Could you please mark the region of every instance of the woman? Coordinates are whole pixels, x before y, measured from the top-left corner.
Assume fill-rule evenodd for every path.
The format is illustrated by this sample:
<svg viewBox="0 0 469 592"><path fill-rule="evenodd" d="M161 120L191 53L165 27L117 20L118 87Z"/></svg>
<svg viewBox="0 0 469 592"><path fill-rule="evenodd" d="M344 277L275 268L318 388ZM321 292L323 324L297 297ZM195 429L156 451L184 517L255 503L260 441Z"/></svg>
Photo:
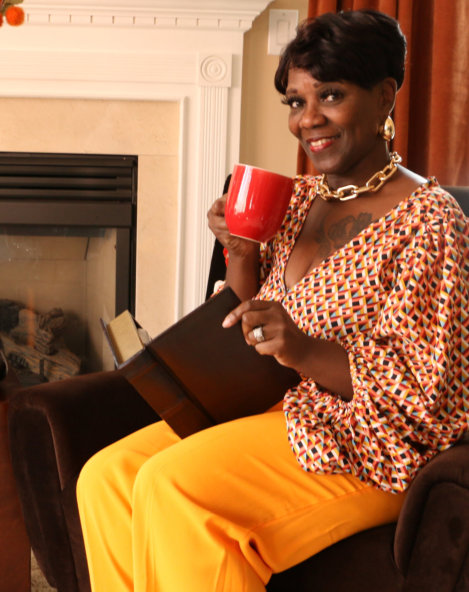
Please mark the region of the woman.
<svg viewBox="0 0 469 592"><path fill-rule="evenodd" d="M210 428L181 441L163 422L150 426L99 452L85 467L78 482L78 499L94 592L145 591L263 591L272 573L283 570L353 533L397 519L407 489L419 468L438 452L454 444L468 427L462 403L469 387L462 373L462 361L467 355L461 333L468 322L468 232L466 220L454 200L432 179L425 179L399 166L399 156L389 154L389 117L404 73L405 41L395 20L370 10L324 15L303 25L282 56L275 82L290 110L289 126L322 176L298 177L283 227L274 239L262 247L229 235L224 218L225 196L215 202L208 215L210 227L229 253L226 281L244 301L224 321L225 327L241 322L247 343L302 373L301 384L287 392L282 405L267 413Z"/></svg>

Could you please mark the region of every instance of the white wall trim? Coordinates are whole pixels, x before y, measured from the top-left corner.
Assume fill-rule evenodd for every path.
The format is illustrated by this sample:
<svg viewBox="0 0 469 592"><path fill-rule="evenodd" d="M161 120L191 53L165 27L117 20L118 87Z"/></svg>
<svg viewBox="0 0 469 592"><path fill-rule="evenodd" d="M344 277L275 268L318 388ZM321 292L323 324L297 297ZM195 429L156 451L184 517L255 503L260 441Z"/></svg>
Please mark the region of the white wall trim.
<svg viewBox="0 0 469 592"><path fill-rule="evenodd" d="M226 175L239 157L243 33L251 26L253 19L273 0L137 0L133 4L128 0L81 0L76 2L27 0L23 5L29 22L18 28L3 26L0 36L0 54L3 58L0 73L0 97L18 97L159 100L177 100L181 106L179 193L180 208L177 264L176 317L186 313L203 301L213 239L206 225L206 210L219 194ZM137 302L152 295L139 294L137 282ZM163 18L176 20L163 26ZM97 23L95 14L105 19Z"/></svg>

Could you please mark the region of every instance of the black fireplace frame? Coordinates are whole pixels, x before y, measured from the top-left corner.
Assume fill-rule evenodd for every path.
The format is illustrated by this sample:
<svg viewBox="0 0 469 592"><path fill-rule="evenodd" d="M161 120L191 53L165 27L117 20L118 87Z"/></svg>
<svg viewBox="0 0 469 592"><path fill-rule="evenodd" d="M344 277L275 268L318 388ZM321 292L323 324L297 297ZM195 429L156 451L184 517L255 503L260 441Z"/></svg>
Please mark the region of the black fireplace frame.
<svg viewBox="0 0 469 592"><path fill-rule="evenodd" d="M0 152L0 227L8 226L10 233L20 233L28 229L43 227L57 227L78 232L82 229L116 228L116 290L115 309L116 315L127 309L135 314L136 227L138 156L130 155L73 154L51 153Z"/></svg>

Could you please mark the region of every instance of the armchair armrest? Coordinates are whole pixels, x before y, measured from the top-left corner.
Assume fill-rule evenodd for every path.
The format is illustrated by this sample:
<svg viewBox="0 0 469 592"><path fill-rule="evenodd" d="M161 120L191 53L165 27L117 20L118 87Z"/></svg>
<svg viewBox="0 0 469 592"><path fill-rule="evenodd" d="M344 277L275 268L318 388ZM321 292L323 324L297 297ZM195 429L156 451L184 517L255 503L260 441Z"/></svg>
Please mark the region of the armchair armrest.
<svg viewBox="0 0 469 592"><path fill-rule="evenodd" d="M463 439L455 446L439 454L426 465L418 474L410 488L398 521L394 544L394 553L396 562L405 579L404 591L415 592L435 590L441 592L457 590L458 576L463 577L463 569L469 550L469 531L467 527L469 520L469 440Z"/></svg>
<svg viewBox="0 0 469 592"><path fill-rule="evenodd" d="M49 437L53 444L57 465L58 475L62 486L71 478L75 478L84 464L95 452L138 429L159 419L156 414L125 379L116 372L101 372L21 389L10 401L9 414L9 430L13 456L18 457L35 452L34 440ZM28 450L23 449L25 445L30 446Z"/></svg>
<svg viewBox="0 0 469 592"><path fill-rule="evenodd" d="M104 372L75 377L61 381L21 389L9 398L9 437L12 463L28 535L39 565L51 585L67 592L89 591L88 575L75 497L75 483L82 466L98 450L138 429L158 420L158 416L123 377L116 372Z"/></svg>

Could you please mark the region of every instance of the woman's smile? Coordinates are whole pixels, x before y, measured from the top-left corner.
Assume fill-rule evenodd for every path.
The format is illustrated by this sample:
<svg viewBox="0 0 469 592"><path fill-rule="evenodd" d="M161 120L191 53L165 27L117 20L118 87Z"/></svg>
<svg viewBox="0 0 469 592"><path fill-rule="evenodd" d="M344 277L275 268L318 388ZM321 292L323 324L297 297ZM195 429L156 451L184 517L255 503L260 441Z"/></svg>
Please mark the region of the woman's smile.
<svg viewBox="0 0 469 592"><path fill-rule="evenodd" d="M319 152L331 146L334 142L339 136L337 135L335 136L323 137L306 140L307 145L312 152Z"/></svg>

